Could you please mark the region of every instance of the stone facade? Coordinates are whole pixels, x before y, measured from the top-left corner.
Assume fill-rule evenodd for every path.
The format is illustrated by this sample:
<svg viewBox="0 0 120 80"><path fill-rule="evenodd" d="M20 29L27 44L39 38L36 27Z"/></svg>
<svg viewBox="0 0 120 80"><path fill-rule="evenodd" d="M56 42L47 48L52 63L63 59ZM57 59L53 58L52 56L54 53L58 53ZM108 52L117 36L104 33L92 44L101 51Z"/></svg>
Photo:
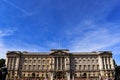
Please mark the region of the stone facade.
<svg viewBox="0 0 120 80"><path fill-rule="evenodd" d="M8 77L11 78L11 77L14 78L46 78L51 80L56 79L63 79L67 80L74 79L72 80L79 78L77 79L84 78L88 78L97 79L97 80L101 77L105 78L110 77L108 78L113 78L113 71L115 66L114 65L112 56L112 52L108 51L89 52L69 52L69 50L65 49L51 49L50 52L30 52L12 51L8 51L6 55L7 55L6 62L8 69Z"/></svg>

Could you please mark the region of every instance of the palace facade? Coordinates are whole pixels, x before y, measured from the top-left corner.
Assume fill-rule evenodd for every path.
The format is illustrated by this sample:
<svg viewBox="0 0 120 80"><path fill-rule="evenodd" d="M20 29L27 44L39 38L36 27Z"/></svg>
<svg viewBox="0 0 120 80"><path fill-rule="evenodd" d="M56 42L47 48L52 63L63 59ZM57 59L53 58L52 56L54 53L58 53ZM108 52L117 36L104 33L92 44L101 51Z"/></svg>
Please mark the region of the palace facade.
<svg viewBox="0 0 120 80"><path fill-rule="evenodd" d="M73 79L89 78L98 80L100 77L105 78L110 77L108 78L113 78L113 71L115 67L112 56L112 52L108 51L87 52L71 52L67 49L51 49L50 52L29 52L23 51L25 52L17 51L8 51L6 55L7 55L6 62L6 63L8 70L8 78L45 78L51 80L58 79L71 80L69 79L75 80Z"/></svg>

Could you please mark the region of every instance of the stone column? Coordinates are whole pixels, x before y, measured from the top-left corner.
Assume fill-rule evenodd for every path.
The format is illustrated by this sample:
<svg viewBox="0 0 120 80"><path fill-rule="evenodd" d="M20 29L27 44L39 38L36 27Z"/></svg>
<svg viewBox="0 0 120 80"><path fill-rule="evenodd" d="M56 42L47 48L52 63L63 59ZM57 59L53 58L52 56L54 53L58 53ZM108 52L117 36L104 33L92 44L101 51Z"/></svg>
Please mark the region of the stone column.
<svg viewBox="0 0 120 80"><path fill-rule="evenodd" d="M53 57L53 63L52 61L53 69L52 67L53 71L55 68L55 64L54 66L55 62L55 57Z"/></svg>
<svg viewBox="0 0 120 80"><path fill-rule="evenodd" d="M58 57L56 58L57 60L57 71L58 69Z"/></svg>
<svg viewBox="0 0 120 80"><path fill-rule="evenodd" d="M50 60L50 68L52 71L52 57Z"/></svg>
<svg viewBox="0 0 120 80"><path fill-rule="evenodd" d="M104 62L104 67L106 71L106 63L105 58L103 58Z"/></svg>
<svg viewBox="0 0 120 80"><path fill-rule="evenodd" d="M7 58L8 60L6 63L7 68L9 69L10 67L10 58Z"/></svg>
<svg viewBox="0 0 120 80"><path fill-rule="evenodd" d="M65 65L64 70L66 70L66 58L64 58L64 62L65 60L64 65Z"/></svg>
<svg viewBox="0 0 120 80"><path fill-rule="evenodd" d="M14 68L14 58L12 58L12 71Z"/></svg>
<svg viewBox="0 0 120 80"><path fill-rule="evenodd" d="M74 80L74 75L72 75L72 80Z"/></svg>
<svg viewBox="0 0 120 80"><path fill-rule="evenodd" d="M113 59L110 57L111 68L114 69Z"/></svg>
<svg viewBox="0 0 120 80"><path fill-rule="evenodd" d="M70 69L70 61L68 57L68 63L69 65L67 65L68 71Z"/></svg>
<svg viewBox="0 0 120 80"><path fill-rule="evenodd" d="M16 68L18 71L19 65L19 58L17 56L16 61Z"/></svg>
<svg viewBox="0 0 120 80"><path fill-rule="evenodd" d="M70 80L70 73L68 72L66 72L67 80Z"/></svg>
<svg viewBox="0 0 120 80"><path fill-rule="evenodd" d="M102 60L100 64L102 69L105 69L105 61L104 57L101 56L101 60ZM103 78L104 74L104 73L101 69L100 71L100 74Z"/></svg>
<svg viewBox="0 0 120 80"><path fill-rule="evenodd" d="M51 74L50 79L51 80L53 80L53 73L49 73Z"/></svg>
<svg viewBox="0 0 120 80"><path fill-rule="evenodd" d="M62 57L60 58L61 62L60 60L61 66L60 64L61 68L60 68L62 71Z"/></svg>
<svg viewBox="0 0 120 80"><path fill-rule="evenodd" d="M6 62L5 63L7 67L8 65L8 57L6 57Z"/></svg>
<svg viewBox="0 0 120 80"><path fill-rule="evenodd" d="M99 61L99 67L101 71L103 68L102 57L100 55L98 59Z"/></svg>
<svg viewBox="0 0 120 80"><path fill-rule="evenodd" d="M109 58L110 57L107 57L107 61L108 69L110 69Z"/></svg>

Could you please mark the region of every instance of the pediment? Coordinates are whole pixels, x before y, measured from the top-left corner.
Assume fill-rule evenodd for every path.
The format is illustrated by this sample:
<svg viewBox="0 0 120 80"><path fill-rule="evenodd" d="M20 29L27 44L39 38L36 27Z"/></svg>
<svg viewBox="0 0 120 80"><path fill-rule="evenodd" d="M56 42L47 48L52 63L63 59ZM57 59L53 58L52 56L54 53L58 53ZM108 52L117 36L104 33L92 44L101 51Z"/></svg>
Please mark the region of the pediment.
<svg viewBox="0 0 120 80"><path fill-rule="evenodd" d="M9 51L8 50L7 55L19 55L20 54L19 51Z"/></svg>
<svg viewBox="0 0 120 80"><path fill-rule="evenodd" d="M112 52L108 51L104 51L99 54L101 55L112 55Z"/></svg>
<svg viewBox="0 0 120 80"><path fill-rule="evenodd" d="M54 55L63 56L69 55L69 53L65 51L61 50L54 50L56 51L52 51L50 54L50 55Z"/></svg>

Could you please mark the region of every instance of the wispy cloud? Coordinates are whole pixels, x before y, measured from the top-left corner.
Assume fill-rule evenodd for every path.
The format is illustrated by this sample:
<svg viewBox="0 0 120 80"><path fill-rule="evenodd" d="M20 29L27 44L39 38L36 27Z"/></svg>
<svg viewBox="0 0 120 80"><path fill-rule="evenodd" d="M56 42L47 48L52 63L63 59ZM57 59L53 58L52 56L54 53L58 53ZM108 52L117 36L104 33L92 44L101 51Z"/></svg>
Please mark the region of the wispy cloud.
<svg viewBox="0 0 120 80"><path fill-rule="evenodd" d="M12 2L7 0L3 0L4 2L8 4L17 9L26 15L29 16L33 15L33 13L29 12L26 10L17 5Z"/></svg>
<svg viewBox="0 0 120 80"><path fill-rule="evenodd" d="M3 37L4 37L8 36L13 35L13 34L15 30L16 29L10 29L6 28L8 29L1 29L0 32L0 57L4 58L5 57L5 53L7 49L5 46L7 45L4 44L4 40Z"/></svg>
<svg viewBox="0 0 120 80"><path fill-rule="evenodd" d="M86 22L83 24L79 24L81 25L74 28L76 29L72 29L72 32L71 30L69 31L68 29L67 33L66 31L68 38L72 38L71 35L74 36L69 43L69 48L74 51L93 51L100 50L104 49L103 50L107 48L115 45L119 43L120 43L120 33L117 33L117 30L115 34L112 29L113 27L117 29L118 27L118 25L116 24L113 25L112 23L106 23L102 24L98 23L97 24L91 21L92 22L88 21L86 24Z"/></svg>
<svg viewBox="0 0 120 80"><path fill-rule="evenodd" d="M112 10L116 7L117 4L118 6L118 1L116 1L110 0L112 1L107 2L109 1L104 1L100 3L98 2L100 1L95 1L92 6L88 7L84 7L87 9L82 12L79 14L83 13L84 15L85 16L81 17L79 23L71 26L69 28L65 29L65 34L66 32L65 36L69 41L69 45L66 47L72 50L73 51L88 51L105 50L109 48L107 47L111 47L119 43L120 43L120 35L119 31L120 27L119 28L119 23L114 23L106 21L106 17L108 17L108 16ZM85 11L90 11L88 12L83 12Z"/></svg>
<svg viewBox="0 0 120 80"><path fill-rule="evenodd" d="M0 30L0 37L3 37L13 35L17 28L6 28L8 29L4 29Z"/></svg>

